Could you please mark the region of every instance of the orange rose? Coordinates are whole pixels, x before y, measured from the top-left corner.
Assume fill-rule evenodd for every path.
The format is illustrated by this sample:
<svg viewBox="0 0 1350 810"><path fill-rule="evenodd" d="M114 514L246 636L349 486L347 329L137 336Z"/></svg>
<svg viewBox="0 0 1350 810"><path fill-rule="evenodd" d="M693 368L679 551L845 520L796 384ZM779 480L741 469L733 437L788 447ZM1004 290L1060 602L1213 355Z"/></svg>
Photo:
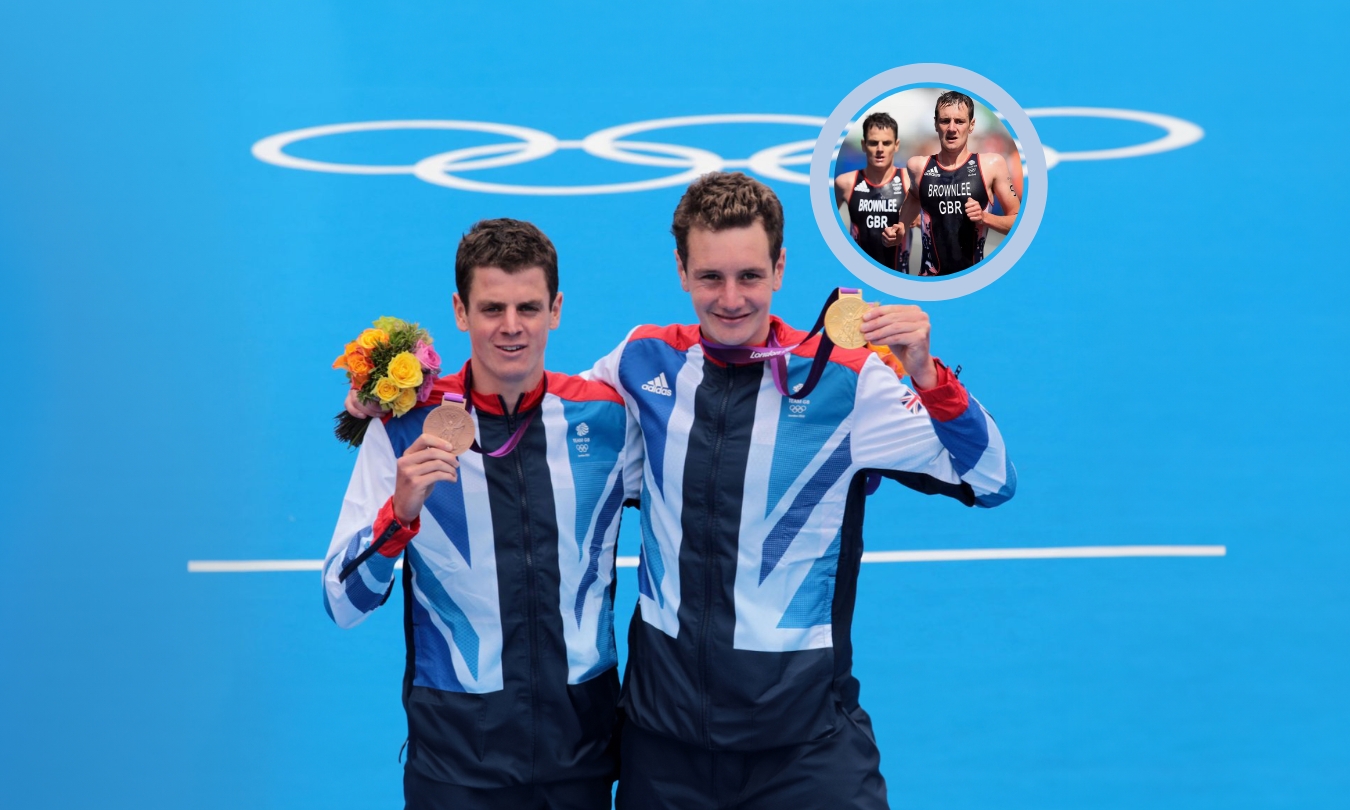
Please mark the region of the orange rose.
<svg viewBox="0 0 1350 810"><path fill-rule="evenodd" d="M358 349L345 354L345 368L354 376L368 376L373 369L373 365L368 354Z"/></svg>
<svg viewBox="0 0 1350 810"><path fill-rule="evenodd" d="M354 341L346 344L343 354L338 357L332 364L332 368L337 369L348 369L347 356L357 348L357 343Z"/></svg>

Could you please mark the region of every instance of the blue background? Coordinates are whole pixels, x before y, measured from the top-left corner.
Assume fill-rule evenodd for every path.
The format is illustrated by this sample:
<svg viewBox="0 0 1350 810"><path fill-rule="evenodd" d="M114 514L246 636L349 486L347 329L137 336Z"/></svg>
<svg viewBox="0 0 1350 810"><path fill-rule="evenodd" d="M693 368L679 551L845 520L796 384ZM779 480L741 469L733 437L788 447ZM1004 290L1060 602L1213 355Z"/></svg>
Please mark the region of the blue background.
<svg viewBox="0 0 1350 810"><path fill-rule="evenodd" d="M10 3L0 10L0 306L7 343L3 507L6 610L0 630L0 806L195 808L399 807L401 611L393 604L353 631L339 631L323 614L317 573L187 574L188 559L317 559L326 548L353 458L329 434L344 380L327 366L345 341L378 314L421 320L448 360L468 353L449 311L454 245L472 220L490 216L528 217L553 236L561 253L565 317L548 350L551 368L581 371L636 323L690 320L670 256L669 218L681 189L573 198L495 196L440 189L405 176L365 177L283 170L252 158L258 138L303 126L379 119L448 118L528 125L571 139L614 124L685 114L767 112L825 116L858 83L900 63L935 61L962 65L996 81L1025 107L1082 105L1164 112L1202 125L1206 138L1184 150L1124 161L1065 163L1052 170L1045 223L1020 264L989 289L932 306L935 348L998 418L1021 475L1018 497L997 511L974 511L887 485L868 504L869 549L1134 544L1226 544L1227 558L865 565L854 636L863 703L874 717L893 806L919 808L1325 808L1344 806L1350 780L1346 511L1342 508L1346 363L1344 15L1308 4L965 4L960 6L688 3L647 10L630 5L514 3L497 11L433 3ZM787 208L787 282L774 311L807 324L828 288L851 280L823 246L802 185L775 184ZM294 153L339 160L404 162L495 137L407 133L313 141ZM574 184L655 177L660 171L569 154L473 176L498 182ZM806 127L680 129L643 137L708 147L730 158L816 134ZM1138 143L1159 133L1140 124L1041 118L1042 141L1062 151ZM632 569L622 569L618 611L625 621L636 594ZM621 553L635 553L628 519Z"/></svg>

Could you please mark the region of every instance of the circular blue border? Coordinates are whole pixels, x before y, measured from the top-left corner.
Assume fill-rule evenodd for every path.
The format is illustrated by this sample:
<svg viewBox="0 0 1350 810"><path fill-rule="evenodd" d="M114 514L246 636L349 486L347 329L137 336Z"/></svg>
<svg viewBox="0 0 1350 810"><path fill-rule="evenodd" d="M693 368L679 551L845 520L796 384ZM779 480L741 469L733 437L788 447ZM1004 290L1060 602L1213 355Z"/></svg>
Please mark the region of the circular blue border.
<svg viewBox="0 0 1350 810"><path fill-rule="evenodd" d="M1038 229L1045 209L1048 174L1043 146L1029 116L1003 89L985 77L963 68L939 63L922 63L893 68L869 79L847 95L827 118L813 151L810 167L810 194L813 213L823 238L838 260L861 281L877 289L905 299L924 301L949 300L980 290L1004 274L1022 256ZM872 102L898 88L923 84L955 86L967 90L988 102L1002 116L1019 141L1027 165L1026 178L1032 193L1024 203L1015 226L1002 242L998 251L973 269L948 279L927 282L893 276L867 260L836 222L837 210L833 202L833 178L829 176L837 151L854 116Z"/></svg>
<svg viewBox="0 0 1350 810"><path fill-rule="evenodd" d="M853 126L861 123L862 114L884 100L910 90L941 88L966 93L986 108L998 115L993 104L967 88L929 82L919 84L893 88L866 103L852 115L839 142L839 147L833 151L829 168L829 176L838 177L837 163L844 140ZM1003 245L1022 221L1019 216L999 244L976 265L944 276L907 276L907 280L912 280L925 284L943 283L951 280L957 276L972 273L1003 250ZM848 233L849 227L837 205L834 218L837 226ZM866 254L862 254L865 260L886 272L888 277L895 277L896 272L887 268ZM1020 140L1004 119L999 119L1000 124L1018 144L1020 154ZM1024 182L1024 198L1031 187ZM1047 170L1051 167L1047 159ZM855 251L862 253L855 245Z"/></svg>

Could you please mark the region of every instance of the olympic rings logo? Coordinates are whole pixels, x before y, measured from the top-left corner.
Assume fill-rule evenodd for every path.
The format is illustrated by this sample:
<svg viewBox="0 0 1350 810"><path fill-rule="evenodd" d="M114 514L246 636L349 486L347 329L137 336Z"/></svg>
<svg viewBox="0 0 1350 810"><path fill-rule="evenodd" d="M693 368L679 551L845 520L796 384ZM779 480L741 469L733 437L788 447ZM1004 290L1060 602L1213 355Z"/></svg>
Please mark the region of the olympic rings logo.
<svg viewBox="0 0 1350 810"><path fill-rule="evenodd" d="M422 181L447 188L484 193L539 196L566 196L629 193L686 185L705 173L727 169L744 169L765 179L806 185L809 175L790 167L809 166L816 137L779 144L740 158L729 159L710 151L692 146L628 138L657 130L729 124L798 125L818 129L826 123L825 117L779 114L714 114L665 118L625 124L599 130L579 140L562 140L541 130L510 124L453 120L394 120L332 124L284 132L258 140L251 149L255 159L289 169L354 175L411 175ZM428 156L411 165L380 165L337 163L297 157L284 151L288 146L310 140L360 132L403 130L443 130L492 134L516 140L503 143L465 147ZM620 163L677 170L663 177L628 182L563 186L521 185L490 182L463 176L468 173L516 165L543 159L562 150L580 150L594 157ZM1070 117L1115 119L1149 124L1164 130L1164 136L1141 144L1088 151L1061 151L1044 146L1047 167L1070 161L1107 160L1142 156L1183 148L1203 138L1203 131L1193 123L1167 115L1140 111L1085 107L1062 107L1025 110L1029 117Z"/></svg>

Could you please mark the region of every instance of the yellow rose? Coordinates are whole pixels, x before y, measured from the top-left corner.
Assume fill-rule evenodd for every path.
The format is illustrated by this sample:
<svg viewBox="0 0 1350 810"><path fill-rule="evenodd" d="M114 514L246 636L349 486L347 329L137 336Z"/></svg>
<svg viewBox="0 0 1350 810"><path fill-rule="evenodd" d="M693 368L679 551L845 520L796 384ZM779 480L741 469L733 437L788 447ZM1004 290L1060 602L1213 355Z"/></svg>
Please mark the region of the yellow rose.
<svg viewBox="0 0 1350 810"><path fill-rule="evenodd" d="M388 405L394 401L400 394L400 387L392 380L386 376L377 380L372 393L383 405Z"/></svg>
<svg viewBox="0 0 1350 810"><path fill-rule="evenodd" d="M407 413L416 403L417 388L407 388L400 391L392 406L392 411L394 416L401 416Z"/></svg>
<svg viewBox="0 0 1350 810"><path fill-rule="evenodd" d="M369 350L382 343L387 343L389 339L388 333L381 329L375 328L371 328L363 331L356 341L359 347Z"/></svg>
<svg viewBox="0 0 1350 810"><path fill-rule="evenodd" d="M420 363L413 353L405 351L397 355L389 362L387 371L388 377L394 381L400 388L415 388L421 385L423 381L423 376Z"/></svg>

